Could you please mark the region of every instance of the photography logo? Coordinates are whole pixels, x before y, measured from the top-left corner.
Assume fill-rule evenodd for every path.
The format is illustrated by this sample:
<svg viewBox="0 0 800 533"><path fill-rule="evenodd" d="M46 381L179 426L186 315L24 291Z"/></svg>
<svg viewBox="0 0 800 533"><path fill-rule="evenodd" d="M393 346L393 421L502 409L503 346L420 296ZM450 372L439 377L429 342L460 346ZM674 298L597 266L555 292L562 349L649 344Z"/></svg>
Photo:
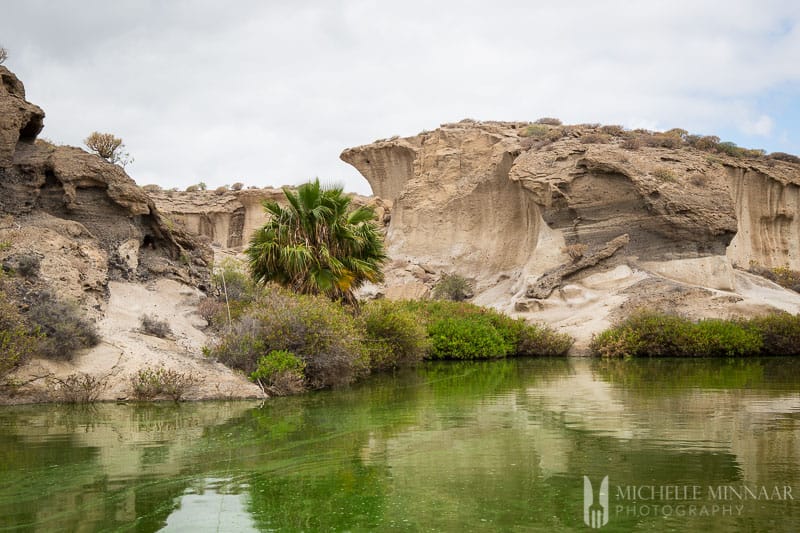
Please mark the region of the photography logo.
<svg viewBox="0 0 800 533"><path fill-rule="evenodd" d="M587 476L583 476L584 482L584 502L583 511L585 524L593 529L598 529L607 524L609 520L609 480L607 475L601 481L597 500L595 500L593 487L591 482Z"/></svg>

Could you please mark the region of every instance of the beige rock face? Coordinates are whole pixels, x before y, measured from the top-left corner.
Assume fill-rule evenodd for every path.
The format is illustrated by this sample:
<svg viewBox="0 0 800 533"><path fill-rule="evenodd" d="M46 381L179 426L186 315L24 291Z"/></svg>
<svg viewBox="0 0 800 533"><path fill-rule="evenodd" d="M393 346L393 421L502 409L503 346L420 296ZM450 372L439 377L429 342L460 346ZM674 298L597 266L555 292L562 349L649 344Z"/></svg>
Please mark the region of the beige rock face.
<svg viewBox="0 0 800 533"><path fill-rule="evenodd" d="M178 228L170 228L151 200L122 169L82 150L35 140L42 127L44 112L26 101L23 84L8 70L0 66L0 251L0 265L10 272L3 287L21 303L43 291L53 291L60 299L77 303L88 318L98 324L102 343L67 363L34 359L17 371L20 379L50 375L60 379L79 371L109 380L103 400L127 394L131 375L144 366L160 365L195 374L203 383L189 394L190 398L261 396L261 392L244 378L202 359L200 348L207 338L198 328L204 321L194 312L200 295L198 288L206 282L213 252L196 237ZM171 321L176 337L165 340L146 336L137 328L141 312L157 311ZM0 403L37 400L46 381L39 379L14 399L0 394Z"/></svg>
<svg viewBox="0 0 800 533"><path fill-rule="evenodd" d="M25 100L25 90L21 81L11 72L6 68L0 65L0 122L0 168L8 167L12 163L18 142L33 142L43 127L44 112L38 107Z"/></svg>
<svg viewBox="0 0 800 533"><path fill-rule="evenodd" d="M797 165L765 159L736 158L689 148L631 147L623 134L602 135L595 126L536 126L532 132L528 123L463 121L409 138L396 138L345 150L340 157L357 168L377 193L392 203L391 219L386 236L391 258L425 267L433 273L426 285L430 287L441 272L455 272L476 281L476 302L530 318L544 320L575 334L584 348L591 334L607 326L623 307L663 304L670 294L676 295L674 308L699 316L742 314L763 311L765 288L743 282L733 265L747 267L751 261L764 266L788 265L800 270L800 226L798 220L800 169ZM390 292L409 293L406 265L397 276L394 263L387 276ZM577 250L611 250L616 250L587 269ZM800 296L772 286L781 295L780 308L800 311ZM654 292L646 280L665 280ZM625 235L630 239L621 247L611 246ZM551 284L554 273L567 273Z"/></svg>
<svg viewBox="0 0 800 533"><path fill-rule="evenodd" d="M239 251L246 247L253 233L268 221L263 206L264 201L275 201L282 203L285 197L282 189L270 188L238 190L229 190L224 192L210 191L183 192L179 191L153 191L149 193L159 211L165 215L173 224L186 229L190 233L202 236L218 247ZM388 210L386 203L379 198L368 198L355 195L352 201L356 206L369 205L374 209L378 220L383 220Z"/></svg>
<svg viewBox="0 0 800 533"><path fill-rule="evenodd" d="M738 232L728 251L728 255L734 262L746 268L751 260L765 267L789 266L792 270L800 270L800 171L796 166L776 161L771 168L758 163L745 166L727 168L731 190L735 203L738 226Z"/></svg>
<svg viewBox="0 0 800 533"><path fill-rule="evenodd" d="M78 148L54 145L35 139L43 124L44 113L36 106L26 101L23 84L6 68L0 67L0 206L0 214L11 218L17 226L25 228L25 233L16 236L33 247L39 241L38 253L49 256L51 244L48 239L59 232L58 224L78 229L61 237L94 239L96 244L107 256L107 272L110 277L129 279L146 278L152 274L155 263L158 274L198 283L207 275L206 267L212 256L212 252L187 233L170 231L152 201L121 168ZM38 238L31 234L39 228L42 234Z"/></svg>

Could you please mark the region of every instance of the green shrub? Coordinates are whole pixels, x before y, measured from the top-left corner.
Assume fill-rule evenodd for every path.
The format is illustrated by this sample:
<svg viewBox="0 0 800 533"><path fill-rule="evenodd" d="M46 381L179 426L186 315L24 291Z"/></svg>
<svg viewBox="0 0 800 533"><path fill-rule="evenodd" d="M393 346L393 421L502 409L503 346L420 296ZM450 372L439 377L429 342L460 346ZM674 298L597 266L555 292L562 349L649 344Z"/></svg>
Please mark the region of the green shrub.
<svg viewBox="0 0 800 533"><path fill-rule="evenodd" d="M715 357L737 357L757 355L761 352L763 343L761 335L757 331L753 331L734 321L715 319L706 319L697 323L694 328L694 340L693 351L704 356Z"/></svg>
<svg viewBox="0 0 800 533"><path fill-rule="evenodd" d="M721 152L733 157L739 158L745 156L745 150L734 143L729 141L724 142L717 143L716 149Z"/></svg>
<svg viewBox="0 0 800 533"><path fill-rule="evenodd" d="M212 284L212 290L223 302L227 293L227 301L244 301L249 302L253 300L258 292L256 286L248 272L245 264L241 261L231 258L225 258L214 267L211 280Z"/></svg>
<svg viewBox="0 0 800 533"><path fill-rule="evenodd" d="M778 355L795 356L800 355L800 315L793 315L785 312L781 312L751 319L743 324L748 328L758 333L762 340L762 354L767 355Z"/></svg>
<svg viewBox="0 0 800 533"><path fill-rule="evenodd" d="M49 359L70 360L76 351L97 345L101 339L94 325L82 316L82 312L77 305L59 300L51 291L43 291L30 295L31 301L27 317L30 322L39 328L44 337L39 350L40 355Z"/></svg>
<svg viewBox="0 0 800 533"><path fill-rule="evenodd" d="M230 367L241 370L248 374L255 371L261 357L275 350L284 350L292 352L302 359L306 366L305 373L307 385L312 388L319 388L349 384L369 369L368 355L363 342L363 333L357 326L356 319L343 307L327 298L316 296L296 295L287 290L268 285L263 292L225 333L218 344L207 349L208 354Z"/></svg>
<svg viewBox="0 0 800 533"><path fill-rule="evenodd" d="M36 355L42 342L42 336L37 329L30 328L25 322L14 303L8 300L4 292L0 291L0 379L4 378L8 373L31 357Z"/></svg>
<svg viewBox="0 0 800 533"><path fill-rule="evenodd" d="M434 287L432 294L433 298L440 300L463 301L473 297L473 288L471 282L465 278L456 274L444 274Z"/></svg>
<svg viewBox="0 0 800 533"><path fill-rule="evenodd" d="M574 341L567 335L557 333L551 329L543 326L532 326L519 319L515 319L494 310L463 302L439 301L419 301L415 302L404 302L405 306L426 325L431 344L427 357L433 359L454 358L461 359L487 357L549 355L565 355ZM464 354L459 356L458 349L464 349Z"/></svg>
<svg viewBox="0 0 800 533"><path fill-rule="evenodd" d="M542 139L547 137L550 130L548 126L540 124L534 124L527 127L520 135L523 137L530 137L536 139Z"/></svg>
<svg viewBox="0 0 800 533"><path fill-rule="evenodd" d="M505 338L490 324L484 322L463 317L459 318L452 317L438 320L429 326L428 331L431 341L430 358L435 359L475 359L505 357L513 352L514 346Z"/></svg>
<svg viewBox="0 0 800 533"><path fill-rule="evenodd" d="M365 339L370 359L370 365L372 369L391 368L416 364L423 359L429 347L429 343L425 326L401 303L384 300L375 300L364 305L362 310L361 319L365 332Z"/></svg>
<svg viewBox="0 0 800 533"><path fill-rule="evenodd" d="M189 389L199 383L199 379L192 374L162 367L155 368L146 367L139 370L131 379L131 392L134 398L140 400L151 400L161 397L166 397L179 402Z"/></svg>
<svg viewBox="0 0 800 533"><path fill-rule="evenodd" d="M516 355L523 356L565 356L572 346L574 340L570 335L563 333L559 333L547 326L525 324L525 327L520 328L516 348Z"/></svg>
<svg viewBox="0 0 800 533"><path fill-rule="evenodd" d="M710 319L694 323L687 319L673 315L645 311L636 313L618 325L594 337L591 344L591 348L594 354L606 357L716 357L749 356L760 354L762 345L761 336L750 328L734 321Z"/></svg>
<svg viewBox="0 0 800 533"><path fill-rule="evenodd" d="M754 262L749 265L748 271L766 278L785 288L800 292L800 271L796 271L791 269L787 266L768 268L762 267Z"/></svg>
<svg viewBox="0 0 800 533"><path fill-rule="evenodd" d="M198 305L198 312L209 324L213 328L218 330L229 325L233 321L239 319L258 295L260 291L251 278L244 263L232 258L225 258L214 267L212 274L210 296Z"/></svg>
<svg viewBox="0 0 800 533"><path fill-rule="evenodd" d="M285 395L298 393L304 391L304 377L305 363L293 353L285 350L274 350L259 359L256 370L249 375L250 379L260 385L264 391L268 390L277 395Z"/></svg>

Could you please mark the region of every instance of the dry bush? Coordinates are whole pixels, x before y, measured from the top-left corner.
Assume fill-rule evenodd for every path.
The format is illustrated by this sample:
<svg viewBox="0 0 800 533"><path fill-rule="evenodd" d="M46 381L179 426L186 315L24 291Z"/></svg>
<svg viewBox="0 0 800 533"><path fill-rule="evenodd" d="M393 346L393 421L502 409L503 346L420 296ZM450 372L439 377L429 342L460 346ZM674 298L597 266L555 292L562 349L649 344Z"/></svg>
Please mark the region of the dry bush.
<svg viewBox="0 0 800 533"><path fill-rule="evenodd" d="M768 159L786 162L800 164L800 157L790 154L782 152L772 152L767 157Z"/></svg>
<svg viewBox="0 0 800 533"><path fill-rule="evenodd" d="M306 365L305 371L306 383L312 389L349 384L369 369L369 355L363 343L363 333L353 315L341 305L325 297L298 295L287 290L269 285L264 288L259 298L229 327L216 345L205 349L206 355L215 358L227 366L249 373L255 371L260 357L272 351L284 350L296 354Z"/></svg>
<svg viewBox="0 0 800 533"><path fill-rule="evenodd" d="M566 246L562 248L562 252L568 254L573 262L579 260L585 254L588 249L588 245L581 243L577 243Z"/></svg>
<svg viewBox="0 0 800 533"><path fill-rule="evenodd" d="M625 134L625 130L623 126L619 125L605 125L600 128L601 133L602 133L614 136L621 136Z"/></svg>
<svg viewBox="0 0 800 533"><path fill-rule="evenodd" d="M624 139L620 146L625 149L632 150L638 150L641 146L641 142L638 136L631 136Z"/></svg>
<svg viewBox="0 0 800 533"><path fill-rule="evenodd" d="M690 176L690 183L697 187L703 187L707 185L710 179L705 174L697 173Z"/></svg>
<svg viewBox="0 0 800 533"><path fill-rule="evenodd" d="M720 142L720 138L716 136L701 136L694 138L697 136L690 136L687 140L693 147L699 150L708 151L714 151L719 143Z"/></svg>
<svg viewBox="0 0 800 533"><path fill-rule="evenodd" d="M683 146L683 141L680 137L664 134L655 134L648 136L642 136L641 139L642 143L651 147L659 147L673 149L679 148Z"/></svg>
<svg viewBox="0 0 800 533"><path fill-rule="evenodd" d="M651 174L663 182L673 182L677 181L677 176L674 171L665 167L661 167L654 170Z"/></svg>
<svg viewBox="0 0 800 533"><path fill-rule="evenodd" d="M190 185L184 190L187 192L195 192L200 190L199 186L197 185Z"/></svg>
<svg viewBox="0 0 800 533"><path fill-rule="evenodd" d="M4 269L12 271L26 278L33 278L38 276L40 268L41 260L39 256L33 253L20 253L8 257L3 261L2 265Z"/></svg>
<svg viewBox="0 0 800 533"><path fill-rule="evenodd" d="M608 144L611 140L611 136L606 134L598 133L591 133L580 136L580 142L583 144Z"/></svg>
<svg viewBox="0 0 800 533"><path fill-rule="evenodd" d="M159 192L163 190L161 186L156 184L150 184L142 186L142 189L146 192Z"/></svg>
<svg viewBox="0 0 800 533"><path fill-rule="evenodd" d="M40 331L44 335L39 355L49 359L70 360L76 350L95 346L101 340L95 326L82 316L82 312L77 305L59 300L51 291L43 291L27 295L30 302L29 310L27 314L29 321L38 326Z"/></svg>
<svg viewBox="0 0 800 533"><path fill-rule="evenodd" d="M5 48L1 47L0 48L0 65L1 65L7 60L8 56L7 50Z"/></svg>
<svg viewBox="0 0 800 533"><path fill-rule="evenodd" d="M524 131L520 133L520 136L525 137L529 137L535 139L542 139L546 138L550 130L549 126L538 124L534 124L527 127Z"/></svg>
<svg viewBox="0 0 800 533"><path fill-rule="evenodd" d="M218 195L221 195L227 192L228 192L229 189L227 185L222 185L224 186L217 187L214 192Z"/></svg>
<svg viewBox="0 0 800 533"><path fill-rule="evenodd" d="M151 400L161 397L166 397L178 402L194 386L200 383L200 379L192 374L162 367L154 368L146 367L139 370L131 379L131 395L138 400Z"/></svg>
<svg viewBox="0 0 800 533"><path fill-rule="evenodd" d="M218 325L220 317L226 316L226 307L225 303L213 298L204 298L199 304L197 310L198 314L210 325Z"/></svg>
<svg viewBox="0 0 800 533"><path fill-rule="evenodd" d="M681 139L685 139L688 134L687 130L680 128L673 128L662 133L665 135L675 137Z"/></svg>
<svg viewBox="0 0 800 533"><path fill-rule="evenodd" d="M145 333L163 339L173 334L170 326L166 320L162 320L153 315L145 314L139 317L141 330Z"/></svg>
<svg viewBox="0 0 800 533"><path fill-rule="evenodd" d="M65 403L92 403L98 400L99 396L105 391L108 385L107 381L108 376L98 378L85 373L73 373L63 379L52 377L48 378L48 383L51 395L54 400Z"/></svg>
<svg viewBox="0 0 800 533"><path fill-rule="evenodd" d="M133 161L129 153L125 151L125 146L122 139L115 136L109 133L102 133L95 131L90 134L84 141L85 145L93 152L112 164L117 164L124 167Z"/></svg>
<svg viewBox="0 0 800 533"><path fill-rule="evenodd" d="M432 293L433 298L439 300L462 301L472 298L474 294L473 284L466 278L457 274L443 274L435 286Z"/></svg>
<svg viewBox="0 0 800 533"><path fill-rule="evenodd" d="M754 158L761 158L765 157L766 153L766 151L762 149L743 149L744 151L744 155L745 157Z"/></svg>
<svg viewBox="0 0 800 533"><path fill-rule="evenodd" d="M534 124L548 125L555 126L561 126L562 122L560 119L551 117L543 117L536 120Z"/></svg>
<svg viewBox="0 0 800 533"><path fill-rule="evenodd" d="M244 185L244 184L240 182L237 182L232 184L231 189L234 191L239 191L243 189Z"/></svg>

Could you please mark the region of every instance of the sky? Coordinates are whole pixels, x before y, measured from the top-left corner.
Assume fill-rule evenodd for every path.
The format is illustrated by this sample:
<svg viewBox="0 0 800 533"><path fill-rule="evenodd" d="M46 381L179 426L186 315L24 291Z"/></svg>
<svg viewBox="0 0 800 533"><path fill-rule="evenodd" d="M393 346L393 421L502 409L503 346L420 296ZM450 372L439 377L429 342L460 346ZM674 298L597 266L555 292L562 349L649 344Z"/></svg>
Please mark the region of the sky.
<svg viewBox="0 0 800 533"><path fill-rule="evenodd" d="M694 133L713 134L746 147L800 154L800 1L757 1L650 0L639 2L602 0L540 1L340 1L98 0L2 0L0 44L8 50L6 65L25 83L28 99L47 112L42 136L60 144L80 145L91 131L110 132L122 138L134 161L125 168L137 183L181 188L203 181L211 188L236 182L262 187L298 184L316 177L354 192L370 193L369 184L356 170L339 160L341 150L396 135L407 136L461 119L531 121L541 117L558 117L565 123L602 123L661 130L679 127Z"/></svg>

